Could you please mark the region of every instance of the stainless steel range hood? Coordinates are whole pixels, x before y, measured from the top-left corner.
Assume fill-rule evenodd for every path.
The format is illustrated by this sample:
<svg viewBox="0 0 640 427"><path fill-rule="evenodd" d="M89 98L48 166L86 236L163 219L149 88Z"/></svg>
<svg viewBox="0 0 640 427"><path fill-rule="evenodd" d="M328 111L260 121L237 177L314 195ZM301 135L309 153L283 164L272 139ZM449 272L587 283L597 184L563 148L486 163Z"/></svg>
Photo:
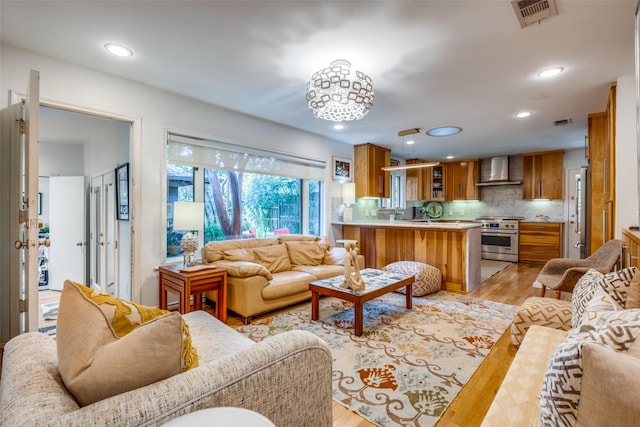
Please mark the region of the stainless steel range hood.
<svg viewBox="0 0 640 427"><path fill-rule="evenodd" d="M509 181L509 156L498 156L483 161L490 161L490 171L489 176L483 176L481 182L476 183L476 186L487 186L510 185L517 185L522 183L519 181Z"/></svg>

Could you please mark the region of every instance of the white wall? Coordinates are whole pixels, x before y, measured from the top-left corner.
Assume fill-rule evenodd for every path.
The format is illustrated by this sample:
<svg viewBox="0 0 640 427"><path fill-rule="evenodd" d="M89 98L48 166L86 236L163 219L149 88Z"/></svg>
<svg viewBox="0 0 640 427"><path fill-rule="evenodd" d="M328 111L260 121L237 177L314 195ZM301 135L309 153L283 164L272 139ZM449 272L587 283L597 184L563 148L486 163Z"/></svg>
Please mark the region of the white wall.
<svg viewBox="0 0 640 427"><path fill-rule="evenodd" d="M48 177L51 176L80 176L84 175L84 150L83 145L62 143L42 142L40 145L39 175Z"/></svg>
<svg viewBox="0 0 640 427"><path fill-rule="evenodd" d="M621 239L621 229L639 225L638 198L638 149L636 137L636 92L635 79L633 75L629 75L617 78L616 101L616 182L615 194L616 200L616 238Z"/></svg>
<svg viewBox="0 0 640 427"><path fill-rule="evenodd" d="M132 197L136 204L132 213L134 217L134 257L135 267L132 297L143 304L154 305L158 303L157 273L153 270L164 258L165 174L165 133L167 129L179 129L245 145L263 147L297 153L331 162L331 155L353 158L353 146L305 132L227 110L153 88L148 86L112 76L2 44L0 48L0 93L5 94L10 90L25 93L30 68L40 71L40 87L41 101L45 103L72 106L120 118L129 117L134 123L131 153ZM340 187L332 181L329 167L326 171L327 200L340 195ZM327 205L325 229L329 234L330 206ZM8 103L7 96L2 96L0 107L5 108ZM6 283L3 276L0 283Z"/></svg>

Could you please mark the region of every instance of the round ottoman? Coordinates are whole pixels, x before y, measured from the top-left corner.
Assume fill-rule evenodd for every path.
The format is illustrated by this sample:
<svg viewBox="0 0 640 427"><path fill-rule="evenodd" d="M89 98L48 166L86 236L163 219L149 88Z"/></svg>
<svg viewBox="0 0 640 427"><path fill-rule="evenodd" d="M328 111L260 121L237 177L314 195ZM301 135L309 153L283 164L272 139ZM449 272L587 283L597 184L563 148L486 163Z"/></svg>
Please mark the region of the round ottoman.
<svg viewBox="0 0 640 427"><path fill-rule="evenodd" d="M388 264L382 270L397 273L412 274L416 277L413 284L412 293L413 296L422 296L441 290L442 275L439 269L424 263L412 261L401 261ZM395 292L406 293L406 288L402 287Z"/></svg>

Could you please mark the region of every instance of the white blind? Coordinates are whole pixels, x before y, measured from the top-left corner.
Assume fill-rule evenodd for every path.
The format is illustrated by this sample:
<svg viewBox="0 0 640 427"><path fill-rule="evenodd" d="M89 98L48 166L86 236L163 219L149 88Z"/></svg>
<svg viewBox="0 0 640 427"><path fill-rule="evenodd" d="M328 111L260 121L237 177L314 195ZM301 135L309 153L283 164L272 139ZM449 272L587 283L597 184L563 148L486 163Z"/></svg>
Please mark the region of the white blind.
<svg viewBox="0 0 640 427"><path fill-rule="evenodd" d="M173 133L168 134L168 159L170 163L180 165L188 165L214 169L230 170L242 172L248 172L315 180L323 180L325 176L326 161L314 159L291 153L286 153L254 147L248 147L235 144L192 137Z"/></svg>

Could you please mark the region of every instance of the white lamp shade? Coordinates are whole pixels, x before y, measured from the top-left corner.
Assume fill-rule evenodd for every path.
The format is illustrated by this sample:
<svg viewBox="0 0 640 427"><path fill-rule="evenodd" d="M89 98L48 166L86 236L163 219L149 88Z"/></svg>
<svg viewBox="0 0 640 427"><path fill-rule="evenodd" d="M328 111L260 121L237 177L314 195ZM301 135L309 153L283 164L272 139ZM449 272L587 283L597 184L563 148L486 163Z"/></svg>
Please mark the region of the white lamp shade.
<svg viewBox="0 0 640 427"><path fill-rule="evenodd" d="M203 229L204 223L204 203L198 202L174 202L174 209L173 213L174 217L173 226L173 230L181 230L190 231Z"/></svg>
<svg viewBox="0 0 640 427"><path fill-rule="evenodd" d="M355 199L355 183L351 182L347 182L349 183L343 183L341 188L342 194L342 202L347 205L350 205L355 204L356 200Z"/></svg>

